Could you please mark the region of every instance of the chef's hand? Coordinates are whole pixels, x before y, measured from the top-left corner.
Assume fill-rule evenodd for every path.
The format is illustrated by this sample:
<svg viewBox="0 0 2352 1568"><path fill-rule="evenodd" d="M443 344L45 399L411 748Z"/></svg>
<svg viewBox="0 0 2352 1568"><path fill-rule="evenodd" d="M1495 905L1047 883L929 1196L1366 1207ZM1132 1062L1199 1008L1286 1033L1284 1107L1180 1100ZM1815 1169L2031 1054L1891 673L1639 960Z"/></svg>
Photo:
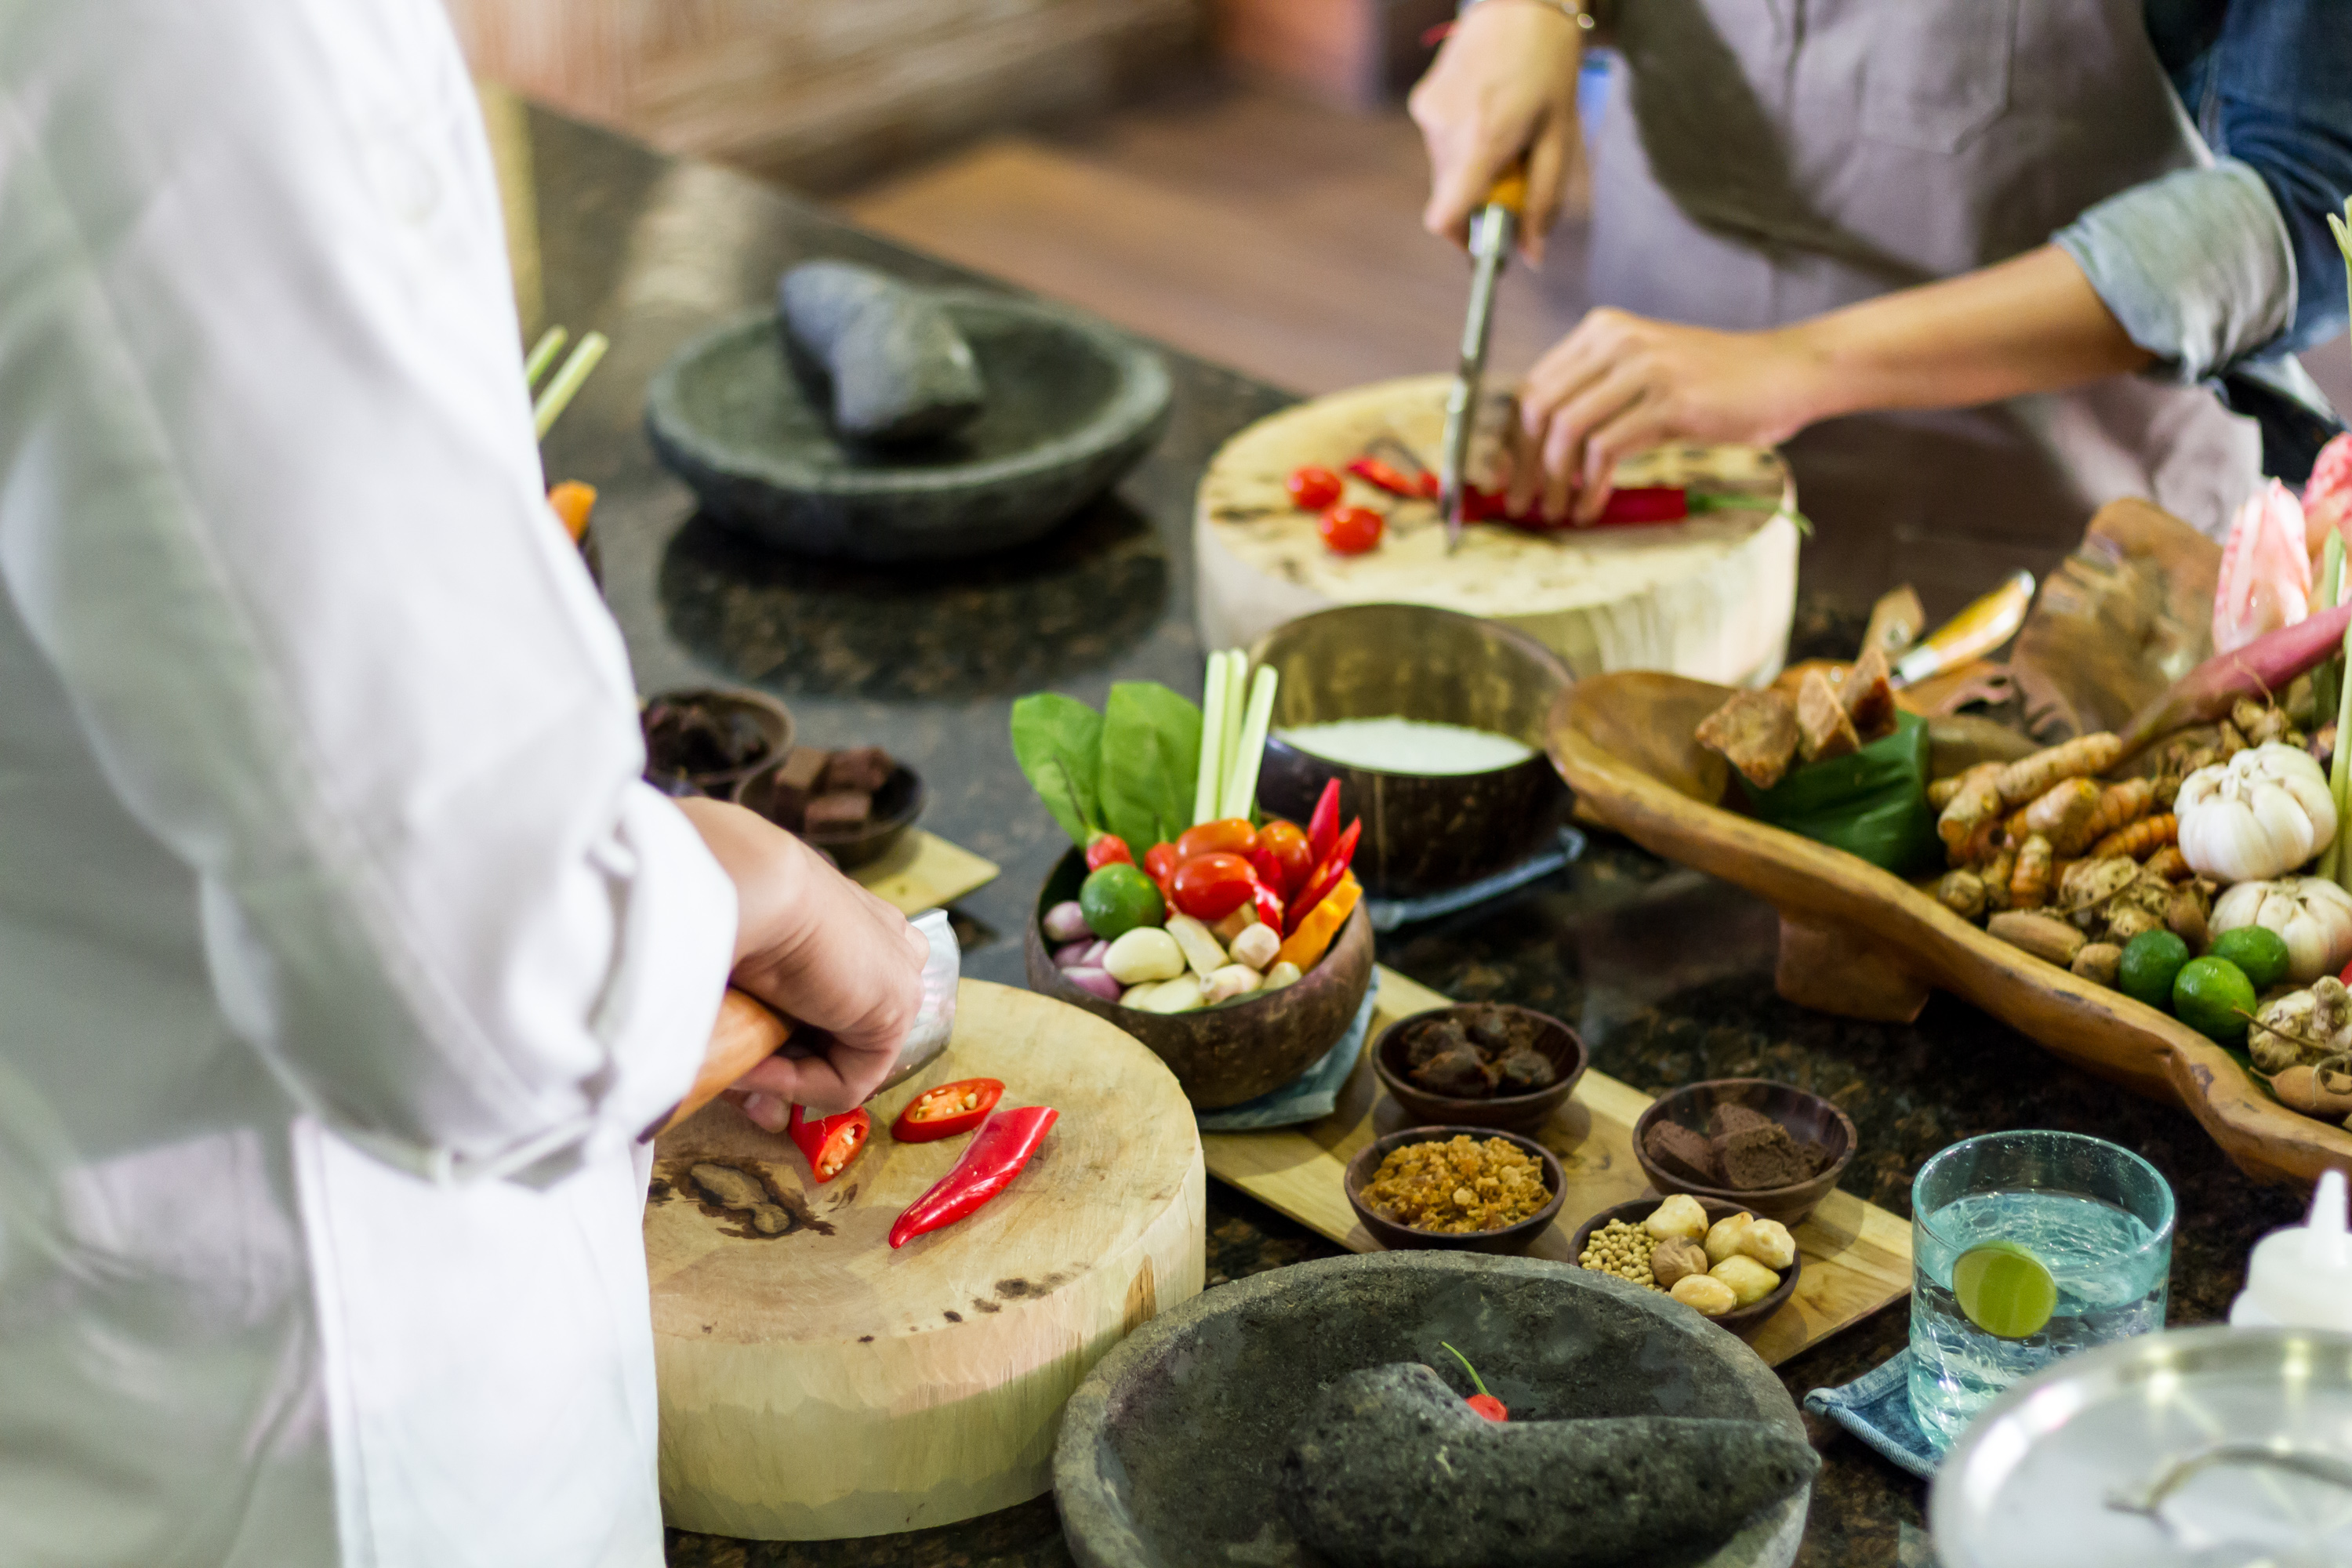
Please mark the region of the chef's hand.
<svg viewBox="0 0 2352 1568"><path fill-rule="evenodd" d="M1519 391L1520 423L1513 445L1508 505L1518 513L1538 500L1548 520L1590 522L1599 516L1612 491L1612 475L1621 458L1672 439L1776 446L1817 416L1819 366L1800 331L1726 332L1655 321L1611 309L1595 309L1538 363Z"/></svg>
<svg viewBox="0 0 2352 1568"><path fill-rule="evenodd" d="M845 1111L872 1095L895 1062L897 1048L918 1015L929 942L896 909L844 877L801 840L746 808L709 800L678 802L736 887L740 910L732 983L799 1023L826 1031L832 1037L823 1054L797 1059L776 1056L760 1062L727 1092L753 1120L771 1131L782 1131L793 1102L823 1115Z"/></svg>
<svg viewBox="0 0 2352 1568"><path fill-rule="evenodd" d="M1530 263L1540 262L1546 236L1559 216L1563 186L1580 146L1575 92L1582 46L1580 27L1557 9L1524 0L1485 0L1458 19L1429 70L1407 100L1409 111L1423 132L1432 167L1432 193L1423 218L1428 231L1466 245L1469 219L1496 180L1524 153L1528 159L1528 191L1520 227L1521 250Z"/></svg>

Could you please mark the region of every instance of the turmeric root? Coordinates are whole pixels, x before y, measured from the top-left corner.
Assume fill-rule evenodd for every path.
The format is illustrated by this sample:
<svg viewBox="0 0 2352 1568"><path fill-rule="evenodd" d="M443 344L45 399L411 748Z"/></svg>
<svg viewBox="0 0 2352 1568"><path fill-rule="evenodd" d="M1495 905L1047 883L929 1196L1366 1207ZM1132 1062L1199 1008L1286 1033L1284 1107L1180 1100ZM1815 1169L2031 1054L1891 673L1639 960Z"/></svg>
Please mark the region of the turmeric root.
<svg viewBox="0 0 2352 1568"><path fill-rule="evenodd" d="M1936 884L1935 896L1940 903L1965 920L1975 921L1984 914L1986 900L1985 883L1973 872L1961 869L1949 872Z"/></svg>
<svg viewBox="0 0 2352 1568"><path fill-rule="evenodd" d="M1937 830L1948 850L1957 853L1982 823L1989 819L1998 822L2003 798L1997 784L2006 769L1999 763L1984 763L1970 768L1961 774L1957 787L1938 816Z"/></svg>
<svg viewBox="0 0 2352 1568"><path fill-rule="evenodd" d="M2054 858L2049 839L2037 834L2027 837L2017 849L2015 866L2010 883L2010 904L2012 910L2029 910L2038 909L2046 902L2052 882Z"/></svg>
<svg viewBox="0 0 2352 1568"><path fill-rule="evenodd" d="M2087 840L2095 843L2148 815L2154 805L2155 784L2147 778L2134 778L2107 785L2101 793L2096 808L2084 830Z"/></svg>
<svg viewBox="0 0 2352 1568"><path fill-rule="evenodd" d="M1928 805L1940 813L1958 792L1965 775L1956 774L1932 781L1927 789Z"/></svg>
<svg viewBox="0 0 2352 1568"><path fill-rule="evenodd" d="M2171 813L2165 813L2145 818L2107 836L2094 846L2090 853L2095 857L2127 856L2136 859L2149 856L2158 849L2176 844L2178 837L2178 816Z"/></svg>
<svg viewBox="0 0 2352 1568"><path fill-rule="evenodd" d="M2010 908L2011 889L2016 858L2014 849L2003 847L1979 872L1988 910L1996 911Z"/></svg>
<svg viewBox="0 0 2352 1568"><path fill-rule="evenodd" d="M2109 731L2082 735L2006 765L1997 782L2003 805L2012 807L2041 798L2055 784L2070 779L2088 777L2105 772L2121 757L2122 742Z"/></svg>
<svg viewBox="0 0 2352 1568"><path fill-rule="evenodd" d="M2087 830L2102 797L2102 789L2094 780L2080 777L2061 781L2010 818L2008 829L2011 837L2021 842L2036 834L2049 840L2053 856L2073 857L2093 840Z"/></svg>

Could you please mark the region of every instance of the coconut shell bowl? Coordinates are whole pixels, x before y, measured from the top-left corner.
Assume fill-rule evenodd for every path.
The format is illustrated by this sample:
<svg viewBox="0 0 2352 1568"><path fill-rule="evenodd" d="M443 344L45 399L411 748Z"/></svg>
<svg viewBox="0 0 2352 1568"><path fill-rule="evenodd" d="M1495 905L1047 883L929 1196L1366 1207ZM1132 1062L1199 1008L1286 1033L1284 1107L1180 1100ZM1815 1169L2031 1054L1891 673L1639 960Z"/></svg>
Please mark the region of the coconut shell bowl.
<svg viewBox="0 0 2352 1568"><path fill-rule="evenodd" d="M1555 1220L1565 1196L1565 1174L1558 1158L1533 1139L1481 1124L1410 1128L1372 1140L1350 1160L1342 1176L1345 1194L1360 1225L1383 1247L1393 1250L1444 1249L1492 1254L1523 1253ZM1402 1224L1366 1204L1360 1195L1391 1152L1414 1143L1448 1142L1459 1134L1481 1141L1498 1137L1517 1146L1540 1165L1550 1199L1535 1214L1523 1221L1492 1230L1457 1233L1424 1229Z"/></svg>
<svg viewBox="0 0 2352 1568"><path fill-rule="evenodd" d="M1266 635L1252 651L1253 662L1273 668L1281 679L1257 788L1265 813L1305 822L1328 780L1339 780L1342 818L1360 816L1365 827L1352 869L1372 898L1406 899L1449 890L1504 871L1554 842L1567 791L1544 752L1546 715L1571 678L1556 655L1528 636L1474 616L1418 605L1379 604L1339 607L1293 620ZM1517 739L1534 750L1526 760L1485 772L1435 775L1387 772L1331 762L1292 746L1277 731L1307 724L1386 717L1465 726Z"/></svg>
<svg viewBox="0 0 2352 1568"><path fill-rule="evenodd" d="M1070 984L1056 968L1042 929L1042 916L1053 905L1076 898L1087 871L1082 854L1074 847L1048 876L1024 936L1029 989L1095 1013L1138 1039L1168 1065L1195 1109L1216 1110L1244 1103L1292 1081L1331 1050L1354 1022L1370 983L1375 956L1371 929L1360 901L1320 960L1291 985L1191 1012L1164 1015L1122 1006Z"/></svg>
<svg viewBox="0 0 2352 1568"><path fill-rule="evenodd" d="M640 711L647 747L647 777L667 792L733 800L744 783L790 752L796 729L793 716L782 704L763 693L741 689L690 689L664 691L646 700ZM719 752L731 754L736 760L720 764Z"/></svg>
<svg viewBox="0 0 2352 1568"><path fill-rule="evenodd" d="M1758 1079L1729 1079L1696 1082L1659 1097L1637 1121L1632 1132L1635 1156L1654 1187L1662 1194L1686 1193L1705 1202L1721 1202L1795 1228L1838 1184L1856 1150L1857 1135L1852 1120L1831 1100L1786 1084ZM1726 1109L1758 1113L1785 1131L1789 1143L1800 1150L1817 1144L1823 1164L1810 1177L1769 1187L1740 1189L1719 1180L1700 1180L1686 1163L1659 1156L1652 1148L1652 1130L1663 1124L1684 1130L1697 1140L1720 1146ZM1679 1137L1676 1142L1695 1153L1699 1144Z"/></svg>
<svg viewBox="0 0 2352 1568"><path fill-rule="evenodd" d="M1589 1051L1579 1035L1561 1020L1528 1009L1499 1004L1467 1004L1435 1009L1401 1019L1383 1029L1373 1045L1373 1070L1383 1087L1413 1123L1475 1126L1533 1131L1570 1095L1589 1065ZM1440 1046L1472 1051L1467 1068L1495 1081L1494 1092L1464 1096L1435 1091L1414 1074ZM1539 1056L1549 1068L1552 1081L1542 1087L1510 1093L1512 1072L1525 1069L1507 1065L1500 1078L1493 1072L1492 1058L1509 1065L1516 1051Z"/></svg>
<svg viewBox="0 0 2352 1568"><path fill-rule="evenodd" d="M1707 1319L1688 1307L1683 1308L1705 1321L1745 1338L1759 1328L1791 1300L1803 1265L1801 1252L1780 1274L1780 1284L1772 1291L1752 1304ZM1570 1245L1570 1258L1581 1258L1591 1237L1615 1220L1637 1226L1653 1214L1663 1200L1661 1196L1644 1196L1607 1207L1588 1218L1576 1232ZM1699 1198L1709 1226L1741 1213L1758 1213L1748 1205Z"/></svg>

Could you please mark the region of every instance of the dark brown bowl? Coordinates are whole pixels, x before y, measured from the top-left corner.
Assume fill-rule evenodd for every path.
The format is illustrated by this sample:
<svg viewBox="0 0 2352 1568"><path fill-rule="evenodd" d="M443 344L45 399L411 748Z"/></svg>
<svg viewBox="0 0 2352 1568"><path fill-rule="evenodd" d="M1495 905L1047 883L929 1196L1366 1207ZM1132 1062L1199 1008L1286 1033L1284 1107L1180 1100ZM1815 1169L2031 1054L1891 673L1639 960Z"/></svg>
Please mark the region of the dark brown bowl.
<svg viewBox="0 0 2352 1568"><path fill-rule="evenodd" d="M1401 1019L1383 1029L1373 1046L1373 1066L1379 1080L1413 1122L1528 1130L1539 1127L1570 1097L1589 1065L1589 1051L1579 1035L1562 1021L1529 1009L1494 1004L1466 1004L1434 1009ZM1559 1077L1551 1087L1532 1092L1473 1099L1437 1095L1416 1086L1410 1078L1406 1049L1413 1034L1423 1026L1488 1006L1534 1018L1540 1026L1536 1047L1549 1058Z"/></svg>
<svg viewBox="0 0 2352 1568"><path fill-rule="evenodd" d="M1534 756L1507 767L1467 774L1420 775L1359 768L1324 760L1271 737L1261 765L1257 799L1266 814L1306 822L1328 780L1339 781L1342 819L1362 817L1364 837L1352 867L1370 896L1403 899L1458 888L1514 867L1555 841L1567 791L1544 752L1546 714L1571 678L1556 655L1531 637L1492 622L1426 606L1382 604L1339 607L1291 621L1265 635L1251 652L1254 664L1272 667L1279 676L1272 728L1389 716L1470 726L1517 738L1535 749Z"/></svg>
<svg viewBox="0 0 2352 1568"><path fill-rule="evenodd" d="M1277 991L1184 1014L1160 1015L1118 1005L1068 984L1055 964L1040 924L1045 910L1076 896L1087 872L1082 854L1073 847L1048 879L1027 924L1024 946L1029 988L1093 1013L1136 1037L1166 1063L1196 1109L1210 1110L1239 1105L1290 1082L1330 1050L1354 1022L1370 982L1374 946L1370 923L1360 900L1323 957L1297 981Z"/></svg>
<svg viewBox="0 0 2352 1568"><path fill-rule="evenodd" d="M1350 1160L1343 1175L1343 1189L1360 1224L1385 1247L1395 1249L1449 1249L1496 1254L1523 1252L1557 1217L1565 1194L1564 1172L1557 1157L1532 1139L1488 1125L1465 1125L1411 1128L1373 1140ZM1492 1231L1455 1234L1429 1231L1395 1223L1370 1208L1359 1196L1390 1152L1411 1143L1448 1141L1460 1133L1480 1139L1500 1137L1518 1146L1541 1163L1551 1198L1537 1214L1521 1222Z"/></svg>
<svg viewBox="0 0 2352 1568"><path fill-rule="evenodd" d="M1785 1305L1792 1296L1803 1265L1801 1250L1790 1268L1781 1273L1780 1284L1771 1293L1749 1306L1709 1319L1689 1309L1706 1321L1746 1338ZM1645 1196L1612 1205L1591 1216L1578 1230L1571 1241L1570 1261L1580 1260L1592 1234L1616 1220L1637 1225L1657 1208L1664 1196ZM1744 1211L1762 1216L1752 1205L1699 1198L1710 1226Z"/></svg>
<svg viewBox="0 0 2352 1568"><path fill-rule="evenodd" d="M737 768L682 775L686 781L703 795L724 801L733 801L742 784L756 774L782 761L791 750L795 729L793 718L784 705L763 693L741 689L690 689L661 692L645 700L640 710L656 701L748 711L755 719L768 743L764 753ZM657 787L668 787L662 780L656 780ZM647 757L650 778L652 759ZM681 775L669 774L672 782Z"/></svg>
<svg viewBox="0 0 2352 1568"><path fill-rule="evenodd" d="M1685 1192L1706 1200L1717 1200L1795 1228L1838 1183L1855 1152L1858 1140L1853 1121L1835 1104L1820 1096L1776 1081L1754 1079L1730 1079L1696 1082L1659 1097L1636 1121L1633 1132L1634 1152L1642 1168L1660 1194ZM1652 1160L1645 1143L1648 1129L1664 1119L1704 1133L1714 1107L1727 1103L1748 1106L1779 1121L1799 1144L1818 1140L1832 1152L1832 1163L1811 1180L1776 1188L1745 1191L1693 1183Z"/></svg>
<svg viewBox="0 0 2352 1568"><path fill-rule="evenodd" d="M896 847L921 816L928 799L919 776L903 763L898 763L875 795L872 814L865 823L848 829L795 830L806 842L824 851L841 869L848 870L879 859ZM774 791L782 758L744 782L736 797L737 802L772 820Z"/></svg>

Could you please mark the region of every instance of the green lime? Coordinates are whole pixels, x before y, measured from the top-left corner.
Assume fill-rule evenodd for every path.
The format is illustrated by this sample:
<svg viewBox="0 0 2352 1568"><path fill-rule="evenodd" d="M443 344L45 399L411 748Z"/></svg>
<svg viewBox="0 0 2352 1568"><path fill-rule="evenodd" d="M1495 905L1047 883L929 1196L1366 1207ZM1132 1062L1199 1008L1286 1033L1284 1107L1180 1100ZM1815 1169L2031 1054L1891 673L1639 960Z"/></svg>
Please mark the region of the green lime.
<svg viewBox="0 0 2352 1568"><path fill-rule="evenodd" d="M2048 1323L2057 1301L2056 1284L2045 1266L2030 1252L2016 1243L2001 1241L1984 1244L1961 1255L1953 1265L1952 1289L1959 1306L1970 1321L1986 1332L2003 1339L2023 1339L2038 1332Z"/></svg>
<svg viewBox="0 0 2352 1568"><path fill-rule="evenodd" d="M1129 863L1108 863L1092 872L1083 883L1078 899L1086 922L1099 939L1115 940L1134 928L1162 925L1166 910L1160 890L1146 873Z"/></svg>
<svg viewBox="0 0 2352 1568"><path fill-rule="evenodd" d="M2286 977L2290 952L2279 933L2263 926L2248 926L2221 932L2211 941L2209 955L2236 963L2258 994L2266 991Z"/></svg>
<svg viewBox="0 0 2352 1568"><path fill-rule="evenodd" d="M2128 996L2160 1009L2170 1007L2175 979L2191 955L2184 941L2169 931L2147 931L2132 938L2123 949L2118 966L2117 985Z"/></svg>
<svg viewBox="0 0 2352 1568"><path fill-rule="evenodd" d="M2247 1034L2249 1017L2256 1004L2256 990L2242 969L2227 959L2207 956L2192 960L2182 967L2175 980L2172 997L2174 1011L2182 1022L2218 1042L2235 1045Z"/></svg>

